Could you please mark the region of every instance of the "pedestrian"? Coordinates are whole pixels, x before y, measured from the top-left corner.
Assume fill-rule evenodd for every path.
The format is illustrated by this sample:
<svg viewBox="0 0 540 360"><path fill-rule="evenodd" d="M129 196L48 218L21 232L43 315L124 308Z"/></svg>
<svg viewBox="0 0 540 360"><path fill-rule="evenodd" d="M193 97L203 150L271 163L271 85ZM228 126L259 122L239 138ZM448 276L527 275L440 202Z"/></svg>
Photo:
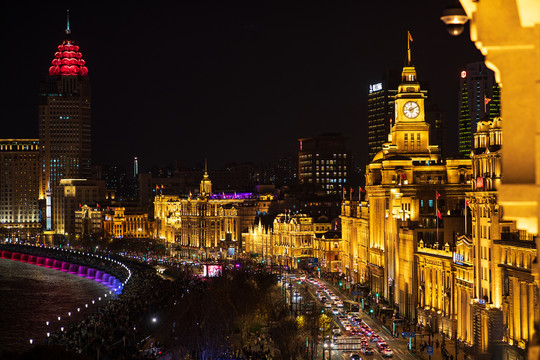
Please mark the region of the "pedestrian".
<svg viewBox="0 0 540 360"><path fill-rule="evenodd" d="M437 339L435 343L436 345L437 350L439 347L439 340Z"/></svg>

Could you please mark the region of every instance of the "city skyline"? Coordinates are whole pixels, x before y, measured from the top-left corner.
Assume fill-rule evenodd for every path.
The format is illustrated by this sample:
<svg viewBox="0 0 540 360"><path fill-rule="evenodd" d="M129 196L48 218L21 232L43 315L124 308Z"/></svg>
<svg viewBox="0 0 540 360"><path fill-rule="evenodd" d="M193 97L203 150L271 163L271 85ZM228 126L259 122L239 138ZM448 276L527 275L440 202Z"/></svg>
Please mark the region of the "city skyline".
<svg viewBox="0 0 540 360"><path fill-rule="evenodd" d="M152 165L165 166L180 160L188 166L198 165L207 157L212 168L218 168L229 162L273 162L285 152L297 150L297 139L327 132L342 132L350 138L352 154L361 165L367 163L367 95L370 83L380 82L388 68L400 68L404 62L407 29L413 34L412 53L419 79L430 83L432 100L448 113L450 150L457 151L457 119L459 75L467 63L483 59L471 42L461 41L468 31L458 38L450 37L439 17L446 4L406 5L393 1L390 6L350 4L328 7L314 5L282 7L267 5L250 6L211 4L139 8L111 5L105 12L99 7L86 4L84 9L73 5L25 9L23 18L5 18L2 25L7 48L17 53L30 43L36 45L31 56L22 57L19 64L25 71L6 74L6 81L15 87L3 88L2 117L19 119L6 127L6 137L17 138L37 136L38 83L46 77L50 59L64 35L66 9L70 10L72 37L85 51L93 93L92 126L93 164L129 166L135 156L139 158L141 170L148 171ZM7 13L17 13L19 4L10 4ZM7 35L15 26L18 36ZM9 60L5 56L3 66L7 69Z"/></svg>

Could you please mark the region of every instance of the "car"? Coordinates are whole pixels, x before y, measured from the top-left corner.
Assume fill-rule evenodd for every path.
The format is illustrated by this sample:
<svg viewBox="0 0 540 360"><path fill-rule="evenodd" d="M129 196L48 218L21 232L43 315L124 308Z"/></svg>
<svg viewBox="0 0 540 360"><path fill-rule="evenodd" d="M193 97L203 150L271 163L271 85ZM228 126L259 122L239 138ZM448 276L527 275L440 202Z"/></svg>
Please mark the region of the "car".
<svg viewBox="0 0 540 360"><path fill-rule="evenodd" d="M372 334L369 338L371 342L375 342L379 341L380 338L379 337L377 334L372 333Z"/></svg>
<svg viewBox="0 0 540 360"><path fill-rule="evenodd" d="M339 301L337 302L337 306L343 308L344 306L343 302Z"/></svg>
<svg viewBox="0 0 540 360"><path fill-rule="evenodd" d="M374 350L373 349L369 347L364 347L362 351L363 351L364 355L372 355L374 354Z"/></svg>
<svg viewBox="0 0 540 360"><path fill-rule="evenodd" d="M382 341L383 342L378 342L377 344L379 351L381 351L382 353L383 349L384 349L388 347L388 344L386 342Z"/></svg>
<svg viewBox="0 0 540 360"><path fill-rule="evenodd" d="M338 315L339 313L339 309L337 308L332 308L332 312L334 315Z"/></svg>
<svg viewBox="0 0 540 360"><path fill-rule="evenodd" d="M343 336L341 333L334 333L333 335L333 339L335 339L339 338Z"/></svg>
<svg viewBox="0 0 540 360"><path fill-rule="evenodd" d="M385 348L381 351L383 357L392 357L393 355L393 350L387 347Z"/></svg>
<svg viewBox="0 0 540 360"><path fill-rule="evenodd" d="M360 344L361 348L365 348L370 346L369 345L367 341L363 340L362 340Z"/></svg>
<svg viewBox="0 0 540 360"><path fill-rule="evenodd" d="M326 302L325 304L325 308L331 308L332 306L332 304L330 302Z"/></svg>
<svg viewBox="0 0 540 360"><path fill-rule="evenodd" d="M333 328L332 331L332 333L337 334L335 333L340 333L341 332L339 328Z"/></svg>
<svg viewBox="0 0 540 360"><path fill-rule="evenodd" d="M360 354L356 353L351 353L350 358L352 360L361 360L361 358Z"/></svg>

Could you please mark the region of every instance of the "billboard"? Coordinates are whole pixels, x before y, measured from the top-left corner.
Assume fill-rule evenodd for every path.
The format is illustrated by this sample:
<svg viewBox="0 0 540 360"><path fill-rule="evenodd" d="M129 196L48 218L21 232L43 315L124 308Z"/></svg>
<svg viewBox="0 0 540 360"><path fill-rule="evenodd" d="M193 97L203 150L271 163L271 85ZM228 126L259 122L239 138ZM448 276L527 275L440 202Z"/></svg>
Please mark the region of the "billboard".
<svg viewBox="0 0 540 360"><path fill-rule="evenodd" d="M221 276L222 272L222 265L210 265L204 264L203 267L203 276L206 277L206 276L210 277L214 277Z"/></svg>

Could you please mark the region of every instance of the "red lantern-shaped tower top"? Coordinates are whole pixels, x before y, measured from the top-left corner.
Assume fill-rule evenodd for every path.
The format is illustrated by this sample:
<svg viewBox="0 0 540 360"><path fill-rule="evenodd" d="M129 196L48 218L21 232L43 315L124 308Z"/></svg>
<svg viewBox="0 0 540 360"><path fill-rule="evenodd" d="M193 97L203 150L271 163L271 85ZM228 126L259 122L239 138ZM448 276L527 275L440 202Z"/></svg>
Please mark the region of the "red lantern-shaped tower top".
<svg viewBox="0 0 540 360"><path fill-rule="evenodd" d="M68 11L68 16L66 32L66 39L58 47L58 51L54 54L55 57L52 61L52 65L49 69L49 75L73 75L86 76L88 73L88 69L85 65L85 62L79 49L79 46L74 44L74 43L71 39L71 33L69 23L69 9Z"/></svg>

